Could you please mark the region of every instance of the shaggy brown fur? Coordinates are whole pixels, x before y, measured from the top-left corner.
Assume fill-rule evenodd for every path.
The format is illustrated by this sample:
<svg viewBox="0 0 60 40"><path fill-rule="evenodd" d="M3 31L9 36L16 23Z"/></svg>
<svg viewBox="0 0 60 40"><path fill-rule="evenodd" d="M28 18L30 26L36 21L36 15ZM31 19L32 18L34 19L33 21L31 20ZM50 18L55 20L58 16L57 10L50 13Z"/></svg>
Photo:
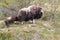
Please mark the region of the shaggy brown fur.
<svg viewBox="0 0 60 40"><path fill-rule="evenodd" d="M22 21L26 21L30 20L37 19L41 18L43 14L44 13L40 11L43 9L37 6L33 5L32 6L28 6L30 7L20 9L18 15L17 16L20 22Z"/></svg>
<svg viewBox="0 0 60 40"><path fill-rule="evenodd" d="M19 22L32 20L33 22L34 19L38 19L42 17L43 16L43 12L41 10L43 9L37 6L33 5L32 6L28 6L30 7L20 9L17 15L8 17L5 21L6 26L10 26L8 25L14 23L14 21L19 21Z"/></svg>

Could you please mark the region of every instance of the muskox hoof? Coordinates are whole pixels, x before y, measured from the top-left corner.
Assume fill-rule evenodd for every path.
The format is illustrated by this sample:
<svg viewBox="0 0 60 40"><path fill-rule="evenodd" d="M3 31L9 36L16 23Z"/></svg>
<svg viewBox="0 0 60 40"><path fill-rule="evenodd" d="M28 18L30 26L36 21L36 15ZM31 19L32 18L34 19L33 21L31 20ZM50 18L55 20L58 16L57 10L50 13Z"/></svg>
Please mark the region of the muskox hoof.
<svg viewBox="0 0 60 40"><path fill-rule="evenodd" d="M23 25L24 23L24 21L20 23Z"/></svg>
<svg viewBox="0 0 60 40"><path fill-rule="evenodd" d="M32 23L30 24L35 24L35 20L32 20L28 22Z"/></svg>
<svg viewBox="0 0 60 40"><path fill-rule="evenodd" d="M33 20L32 23L35 24L35 20Z"/></svg>

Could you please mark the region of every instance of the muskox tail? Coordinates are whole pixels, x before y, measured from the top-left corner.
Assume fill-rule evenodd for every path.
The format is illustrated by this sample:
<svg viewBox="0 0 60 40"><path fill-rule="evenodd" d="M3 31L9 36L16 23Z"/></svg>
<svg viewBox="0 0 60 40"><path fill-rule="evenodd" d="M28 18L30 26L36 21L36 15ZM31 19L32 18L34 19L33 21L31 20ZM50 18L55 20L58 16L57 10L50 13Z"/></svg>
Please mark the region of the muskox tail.
<svg viewBox="0 0 60 40"><path fill-rule="evenodd" d="M42 12L40 13L38 13L35 18L37 19L42 18L43 14Z"/></svg>

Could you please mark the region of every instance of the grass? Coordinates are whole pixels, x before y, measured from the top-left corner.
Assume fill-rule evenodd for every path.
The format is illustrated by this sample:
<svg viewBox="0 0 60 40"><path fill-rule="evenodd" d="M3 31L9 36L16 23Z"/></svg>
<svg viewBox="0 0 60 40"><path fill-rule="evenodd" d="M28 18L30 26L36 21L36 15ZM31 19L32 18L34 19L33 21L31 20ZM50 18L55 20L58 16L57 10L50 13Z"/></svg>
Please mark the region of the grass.
<svg viewBox="0 0 60 40"><path fill-rule="evenodd" d="M60 15L58 12L56 15L55 13L55 16L54 21L48 21L48 18L46 21L40 20L41 19L36 20L36 24L32 24L28 22L26 22L26 23L22 25L23 24L13 24L9 26L11 27L7 28L4 28L5 26L4 22L0 21L0 40L60 40L60 17L59 19ZM45 13L46 17L48 16L49 17L48 15L50 14L48 14L46 15ZM8 30L9 30L9 31L8 32Z"/></svg>
<svg viewBox="0 0 60 40"><path fill-rule="evenodd" d="M1 30L0 34L1 32L0 36L1 34L0 38L1 36L2 38L1 37L0 40L16 40L14 39L18 40L22 39L20 40L35 40L33 39L39 40L39 39L45 40L47 37L47 40L48 40L50 36L53 40L53 38L52 37L54 33L54 31L50 31L52 30L47 26L43 25L43 23L44 22L45 22L44 24L47 23L48 24L50 22L45 21L47 22L41 20L36 20L36 24L31 24L27 23L22 25L20 24L13 24L9 26L11 27L7 28L4 28L0 29ZM17 27L17 25L18 25L18 26ZM8 32L8 30L9 30L9 31ZM3 33L2 34L2 32L3 32ZM40 37L41 37L42 38L40 38Z"/></svg>

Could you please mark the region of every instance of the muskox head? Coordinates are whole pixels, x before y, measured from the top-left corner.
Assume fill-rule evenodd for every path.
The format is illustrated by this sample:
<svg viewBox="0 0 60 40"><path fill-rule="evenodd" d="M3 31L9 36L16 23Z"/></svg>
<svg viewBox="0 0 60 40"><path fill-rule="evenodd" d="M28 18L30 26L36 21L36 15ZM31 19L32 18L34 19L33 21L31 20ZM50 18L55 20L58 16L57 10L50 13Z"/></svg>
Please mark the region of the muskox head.
<svg viewBox="0 0 60 40"><path fill-rule="evenodd" d="M28 8L34 15L34 19L38 19L42 17L43 15L43 11L41 7L34 5L30 6Z"/></svg>

